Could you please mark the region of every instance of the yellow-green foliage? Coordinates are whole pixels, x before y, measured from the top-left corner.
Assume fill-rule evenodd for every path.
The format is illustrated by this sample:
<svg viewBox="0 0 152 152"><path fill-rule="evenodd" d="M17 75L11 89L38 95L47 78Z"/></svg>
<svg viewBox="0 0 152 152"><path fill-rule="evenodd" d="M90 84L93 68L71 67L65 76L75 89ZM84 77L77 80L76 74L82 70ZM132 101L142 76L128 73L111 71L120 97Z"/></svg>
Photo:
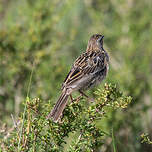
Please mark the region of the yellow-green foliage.
<svg viewBox="0 0 152 152"><path fill-rule="evenodd" d="M18 117L22 117L21 113L24 111L23 103L26 97L30 74L34 62L34 70L32 78L29 96L32 105L34 98L39 98L41 102L40 106L41 112L48 112L56 101L60 93L60 87L73 62L86 48L87 42L90 36L95 33L100 33L104 35L104 48L108 51L110 58L110 66L108 76L102 84L93 90L88 91L89 96L95 96L96 100L103 99L104 91L102 97L92 93L102 89L104 83L111 84L116 84L125 95L133 97L133 100L127 109L119 110L118 107L126 107L121 93L111 95L106 99L114 101L107 104L102 113L106 112L107 117L97 120L97 127L110 134L112 127L114 132L116 148L120 152L135 152L152 151L150 145L140 143L140 133L147 132L151 137L152 123L151 111L152 103L152 50L152 25L151 21L152 15L152 0L110 0L43 0L1 0L0 3L0 140L11 137L8 134L13 127L13 121L10 114L14 117L14 120L18 122ZM102 151L111 151L112 140L111 136L107 136L103 141L104 145ZM79 135L76 131L75 136L77 137L73 142L77 141ZM25 118L25 124L24 129L26 128L27 118ZM34 139L34 135L30 134L30 138ZM67 141L74 139L70 136ZM119 100L112 100L117 97L119 97ZM65 149L70 146L66 143ZM47 104L49 107L42 107ZM74 93L74 98L78 95ZM44 113L39 117L44 117ZM19 137L15 136L17 141ZM114 108L117 110L112 110Z"/></svg>
<svg viewBox="0 0 152 152"><path fill-rule="evenodd" d="M141 141L142 139L141 143L143 143L152 144L152 141L150 139L148 134L144 133L142 134L141 135Z"/></svg>
<svg viewBox="0 0 152 152"><path fill-rule="evenodd" d="M100 147L103 143L103 136L107 134L96 126L96 122L106 116L106 111L103 109L106 108L111 107L115 109L127 107L127 106L131 101L131 97L124 96L116 87L116 85L106 84L103 90L99 89L96 91L95 100L94 102L90 102L83 98L78 101L70 103L66 108L63 113L63 117L59 123L55 123L51 120L47 120L46 117L51 109L50 104L44 104L39 98L31 99L27 99L25 103L27 107L24 121L22 117L19 119L20 123L14 131L10 133L9 138L1 141L2 149L4 151L41 151L39 152L46 151L64 151L65 147L68 143L68 147L66 147L66 151L74 152L77 151L86 151L90 152ZM23 123L22 133L20 138L20 129ZM67 137L71 136L71 141L67 141ZM21 141L19 145L19 140Z"/></svg>

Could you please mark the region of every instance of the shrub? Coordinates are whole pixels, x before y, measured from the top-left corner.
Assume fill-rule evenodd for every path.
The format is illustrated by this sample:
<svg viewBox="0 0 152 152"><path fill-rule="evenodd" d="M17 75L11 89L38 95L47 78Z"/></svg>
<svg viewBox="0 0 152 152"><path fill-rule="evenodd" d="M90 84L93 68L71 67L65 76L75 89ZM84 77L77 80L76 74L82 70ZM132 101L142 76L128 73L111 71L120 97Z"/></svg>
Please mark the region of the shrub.
<svg viewBox="0 0 152 152"><path fill-rule="evenodd" d="M33 99L27 98L25 104L26 108L25 115L21 116L19 120L19 124L13 131L9 133L10 135L5 139L1 140L1 146L2 150L7 151L41 151L39 152L48 151L54 152L58 151L62 151L77 152L82 151L86 152L86 151L90 152L95 150L99 148L103 144L104 144L103 140L105 136L111 136L102 130L96 123L104 117L106 117L108 109L111 108L116 110L119 108L123 109L127 107L127 106L131 101L131 97L125 96L120 92L116 85L109 84L105 84L104 89L97 89L95 92L95 102L89 102L83 97L78 101L72 102L67 105L63 113L61 121L55 124L52 120L47 120L46 117L52 108L50 103L45 104L38 98Z"/></svg>

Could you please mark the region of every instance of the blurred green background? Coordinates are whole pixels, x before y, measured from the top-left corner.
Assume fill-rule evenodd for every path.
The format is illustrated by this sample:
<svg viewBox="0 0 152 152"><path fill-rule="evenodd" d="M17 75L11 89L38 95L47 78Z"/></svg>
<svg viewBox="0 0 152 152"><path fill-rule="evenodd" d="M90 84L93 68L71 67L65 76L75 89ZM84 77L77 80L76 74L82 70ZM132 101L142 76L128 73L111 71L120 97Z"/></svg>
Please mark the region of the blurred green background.
<svg viewBox="0 0 152 152"><path fill-rule="evenodd" d="M152 138L152 48L152 0L146 0L142 1L136 0L73 0L0 0L0 129L6 123L10 128L13 123L11 116L12 113L17 120L20 112L23 112L23 102L26 96L29 79L34 61L34 70L30 94L30 98L38 97L45 102L51 100L54 105L60 92L61 85L73 62L86 48L88 39L92 34L99 33L104 35L104 47L108 52L110 56L110 70L107 78L104 82L117 84L124 93L133 97L133 101L127 109L123 111L111 111L106 119L101 121L101 128L108 132L113 128L116 139L116 144L118 152L148 152L152 151L152 146L140 143L140 135L144 132L149 133ZM107 138L104 146L103 151L112 151L109 147L111 140Z"/></svg>

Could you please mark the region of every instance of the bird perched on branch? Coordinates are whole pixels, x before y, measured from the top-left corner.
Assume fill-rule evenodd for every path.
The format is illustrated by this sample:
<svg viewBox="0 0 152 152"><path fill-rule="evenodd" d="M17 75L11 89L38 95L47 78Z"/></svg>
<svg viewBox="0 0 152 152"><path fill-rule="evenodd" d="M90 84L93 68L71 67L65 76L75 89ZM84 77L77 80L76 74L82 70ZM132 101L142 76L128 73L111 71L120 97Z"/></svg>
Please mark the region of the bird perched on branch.
<svg viewBox="0 0 152 152"><path fill-rule="evenodd" d="M79 56L74 63L70 71L66 77L63 83L62 88L62 92L52 111L50 113L47 118L51 118L54 120L53 121L57 122L61 116L64 109L67 104L69 95L72 99L72 95L71 95L73 91L79 91L81 95L89 97L82 92L94 86L99 84L106 77L109 67L109 58L108 54L103 48L103 40L104 36L99 34L94 34L94 36L93 34L88 42L88 45L86 51Z"/></svg>

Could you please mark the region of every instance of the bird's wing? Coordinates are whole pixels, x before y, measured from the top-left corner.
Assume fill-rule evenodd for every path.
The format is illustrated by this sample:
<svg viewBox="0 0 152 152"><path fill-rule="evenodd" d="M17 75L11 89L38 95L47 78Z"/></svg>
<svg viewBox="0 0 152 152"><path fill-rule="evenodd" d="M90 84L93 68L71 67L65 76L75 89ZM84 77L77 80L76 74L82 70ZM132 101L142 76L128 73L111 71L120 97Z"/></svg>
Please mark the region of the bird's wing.
<svg viewBox="0 0 152 152"><path fill-rule="evenodd" d="M91 52L87 52L83 53L80 57L77 58L72 67L70 71L64 81L63 86L67 86L73 83L78 80L79 80L85 75L89 75L89 74L97 72L100 67L100 70L105 67L105 55L104 51L93 51Z"/></svg>

